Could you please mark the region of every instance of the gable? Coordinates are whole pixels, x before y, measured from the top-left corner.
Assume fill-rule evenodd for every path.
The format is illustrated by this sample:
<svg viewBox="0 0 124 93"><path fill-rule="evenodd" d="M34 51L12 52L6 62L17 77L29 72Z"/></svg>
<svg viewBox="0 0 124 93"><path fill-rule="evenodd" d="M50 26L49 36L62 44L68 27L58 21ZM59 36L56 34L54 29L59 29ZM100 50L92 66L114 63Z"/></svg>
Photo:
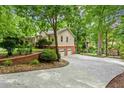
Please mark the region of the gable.
<svg viewBox="0 0 124 93"><path fill-rule="evenodd" d="M69 34L74 38L75 37L73 33L68 29L67 28L59 31L58 30L58 34L66 33Z"/></svg>

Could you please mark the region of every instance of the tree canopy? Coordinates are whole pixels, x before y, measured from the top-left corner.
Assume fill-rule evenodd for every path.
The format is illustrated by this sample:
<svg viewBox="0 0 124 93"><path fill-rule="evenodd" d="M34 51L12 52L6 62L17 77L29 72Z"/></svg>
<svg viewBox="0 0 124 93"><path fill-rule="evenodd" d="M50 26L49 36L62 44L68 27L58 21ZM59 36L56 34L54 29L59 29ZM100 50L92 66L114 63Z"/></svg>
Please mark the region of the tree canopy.
<svg viewBox="0 0 124 93"><path fill-rule="evenodd" d="M62 28L69 28L75 36L75 43L77 51L77 53L85 52L89 53L89 52L93 53L97 53L99 55L104 55L102 54L108 55L111 49L115 49L121 54L123 46L124 46L124 29L123 31L124 25L124 14L123 7L121 6L109 6L103 5L97 6L99 5L89 6L68 6L56 6L58 5L50 6L45 6L47 5L42 6L38 5L39 6L33 6L29 5L31 6L0 6L0 40L7 36L21 37L34 36L35 36L38 31L48 31L49 29L53 29L56 43L56 52L58 55L58 50L57 33L56 35L57 30L61 29Z"/></svg>

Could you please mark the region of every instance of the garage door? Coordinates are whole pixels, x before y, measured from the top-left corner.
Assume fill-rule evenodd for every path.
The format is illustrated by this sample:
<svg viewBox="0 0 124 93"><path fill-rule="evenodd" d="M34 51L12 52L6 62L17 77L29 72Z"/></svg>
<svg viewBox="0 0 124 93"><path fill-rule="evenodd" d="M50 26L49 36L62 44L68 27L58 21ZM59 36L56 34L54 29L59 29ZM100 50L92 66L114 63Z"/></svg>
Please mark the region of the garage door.
<svg viewBox="0 0 124 93"><path fill-rule="evenodd" d="M59 49L59 52L61 56L62 57L66 56L66 53L65 55L66 51L65 49Z"/></svg>
<svg viewBox="0 0 124 93"><path fill-rule="evenodd" d="M59 52L61 56L62 57L72 55L72 49L70 47L67 51L67 55L66 54L66 49L59 49Z"/></svg>
<svg viewBox="0 0 124 93"><path fill-rule="evenodd" d="M72 55L72 49L68 49L68 55Z"/></svg>

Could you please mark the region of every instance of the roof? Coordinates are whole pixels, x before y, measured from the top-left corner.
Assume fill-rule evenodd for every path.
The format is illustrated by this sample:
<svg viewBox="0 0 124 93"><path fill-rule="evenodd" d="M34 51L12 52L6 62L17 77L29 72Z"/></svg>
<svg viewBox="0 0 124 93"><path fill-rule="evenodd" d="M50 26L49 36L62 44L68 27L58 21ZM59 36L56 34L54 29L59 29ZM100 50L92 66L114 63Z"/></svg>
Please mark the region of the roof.
<svg viewBox="0 0 124 93"><path fill-rule="evenodd" d="M62 29L57 31L58 34L64 32L64 31L68 31L73 35L71 36L75 37L73 33L67 28ZM54 31L50 30L49 31L45 33L48 35L53 35L54 33Z"/></svg>
<svg viewBox="0 0 124 93"><path fill-rule="evenodd" d="M54 31L50 30L47 32L45 33L49 35L55 34L54 33Z"/></svg>

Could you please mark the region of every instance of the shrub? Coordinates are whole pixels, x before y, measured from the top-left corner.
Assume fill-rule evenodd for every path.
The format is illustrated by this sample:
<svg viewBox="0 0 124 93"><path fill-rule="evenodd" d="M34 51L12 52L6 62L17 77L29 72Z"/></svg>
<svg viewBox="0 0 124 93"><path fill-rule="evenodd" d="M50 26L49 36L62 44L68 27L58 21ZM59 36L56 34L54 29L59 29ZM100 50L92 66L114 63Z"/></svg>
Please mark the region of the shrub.
<svg viewBox="0 0 124 93"><path fill-rule="evenodd" d="M52 41L48 40L47 39L47 44L49 47L52 43Z"/></svg>
<svg viewBox="0 0 124 93"><path fill-rule="evenodd" d="M50 61L54 61L57 60L57 56L55 51L51 49L44 49L41 54L40 57L40 61L48 61L46 62Z"/></svg>
<svg viewBox="0 0 124 93"><path fill-rule="evenodd" d="M124 60L124 48L122 47L121 46L120 53L121 58L123 58Z"/></svg>
<svg viewBox="0 0 124 93"><path fill-rule="evenodd" d="M48 40L44 38L42 39L40 39L36 44L37 47L42 48L47 45L48 46L52 44L52 41Z"/></svg>
<svg viewBox="0 0 124 93"><path fill-rule="evenodd" d="M24 49L24 45L18 45L18 47L17 51L19 55L20 55L24 54L25 50Z"/></svg>
<svg viewBox="0 0 124 93"><path fill-rule="evenodd" d="M91 46L90 45L88 52L90 53L94 53L94 51L96 51L95 47Z"/></svg>
<svg viewBox="0 0 124 93"><path fill-rule="evenodd" d="M4 37L3 40L0 45L1 45L1 47L7 50L8 54L8 56L11 56L13 51L20 42L21 44L20 40L21 41L19 38L15 37L11 37L7 36L9 37Z"/></svg>
<svg viewBox="0 0 124 93"><path fill-rule="evenodd" d="M40 63L36 58L35 60L31 61L30 65L31 64L32 65L36 65Z"/></svg>
<svg viewBox="0 0 124 93"><path fill-rule="evenodd" d="M18 45L18 50L17 51L19 55L24 54L31 54L32 52L32 44L30 43L25 43L21 45Z"/></svg>
<svg viewBox="0 0 124 93"><path fill-rule="evenodd" d="M8 66L12 65L13 64L12 60L7 60L3 62L3 65Z"/></svg>

